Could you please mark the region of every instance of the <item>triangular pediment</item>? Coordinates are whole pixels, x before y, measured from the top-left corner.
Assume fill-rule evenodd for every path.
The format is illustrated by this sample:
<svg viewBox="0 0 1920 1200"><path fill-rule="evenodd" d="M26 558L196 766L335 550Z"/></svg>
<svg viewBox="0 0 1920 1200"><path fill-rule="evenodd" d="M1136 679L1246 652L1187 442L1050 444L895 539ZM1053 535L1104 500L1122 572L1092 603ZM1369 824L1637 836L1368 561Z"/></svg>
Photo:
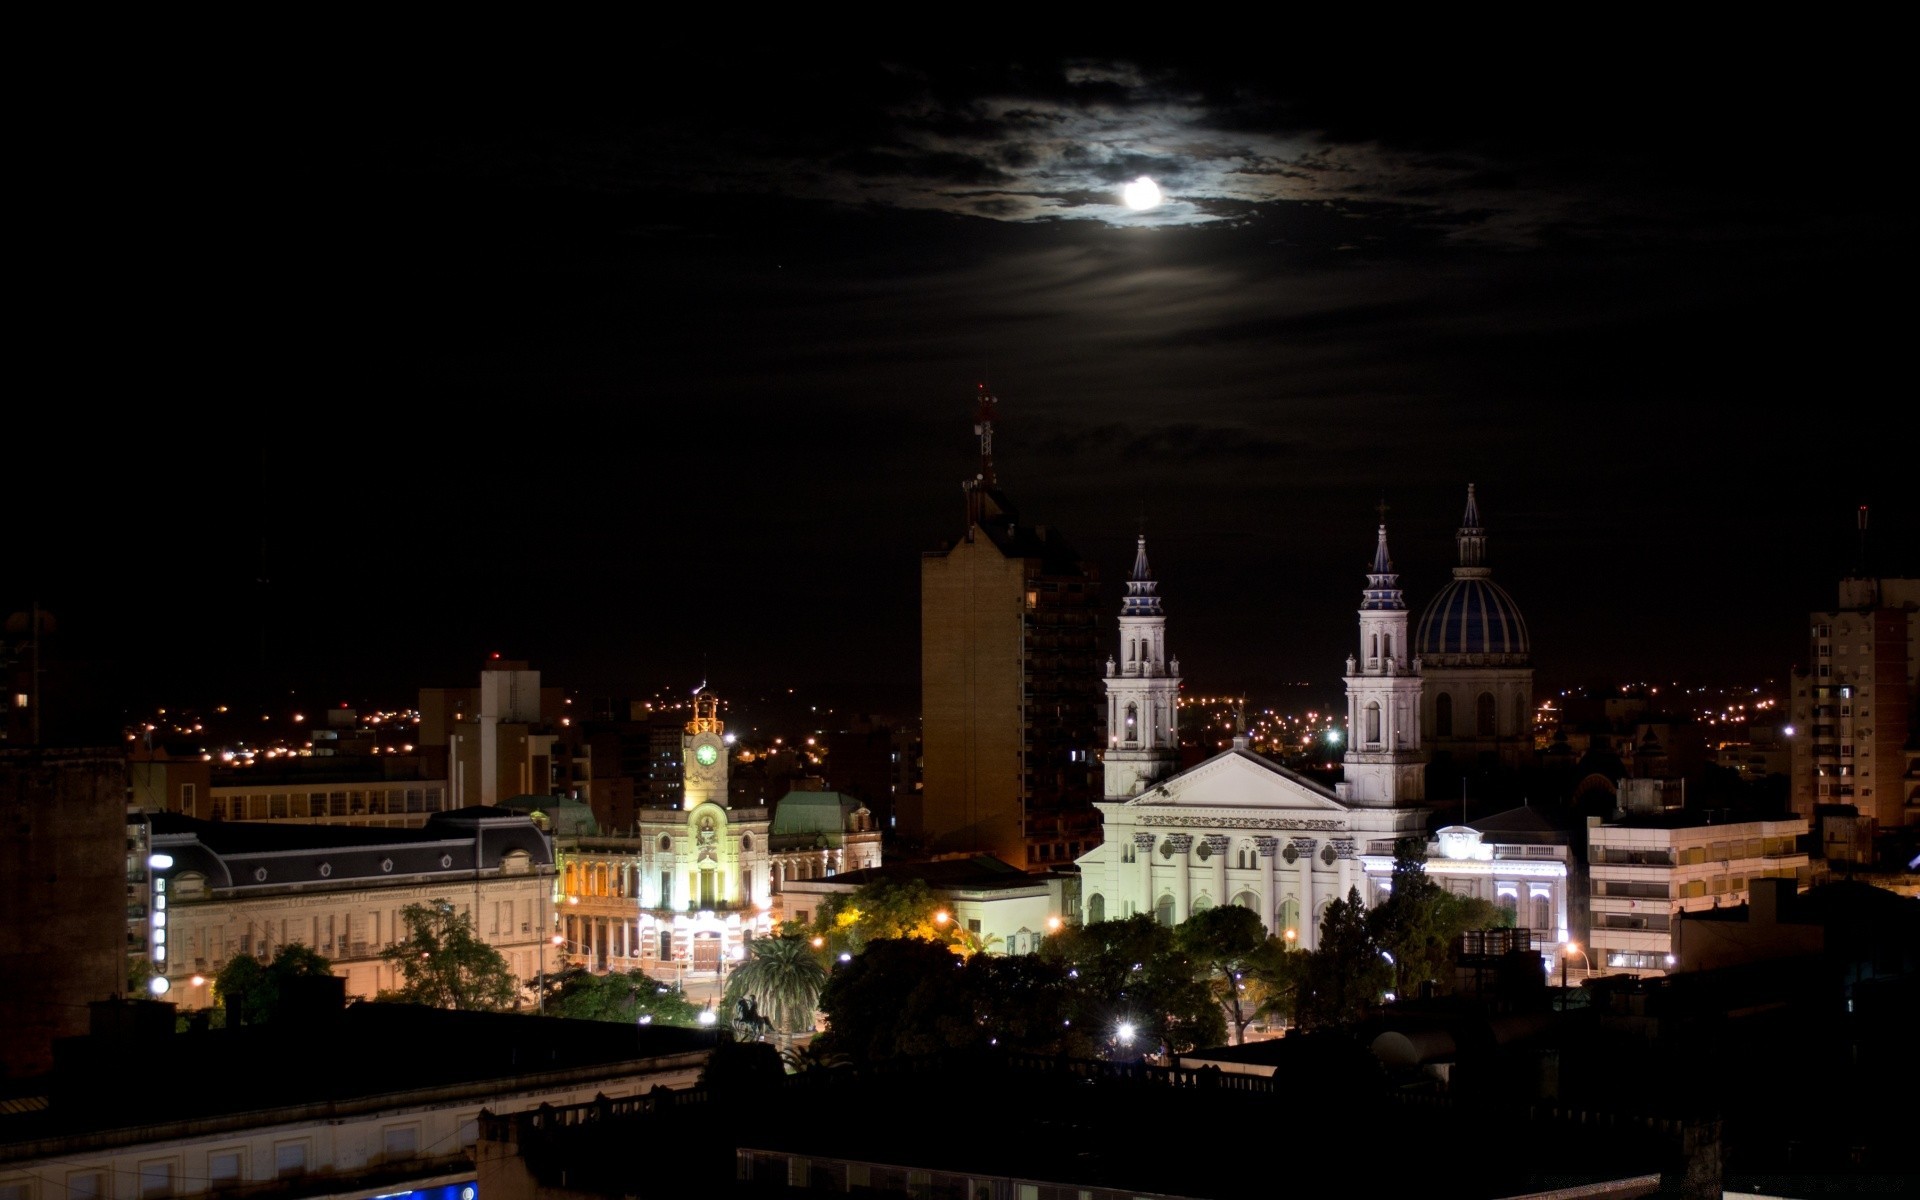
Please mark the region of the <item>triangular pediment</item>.
<svg viewBox="0 0 1920 1200"><path fill-rule="evenodd" d="M1328 789L1248 750L1227 750L1151 786L1124 806L1129 809L1197 808L1314 811L1346 814L1349 810Z"/></svg>

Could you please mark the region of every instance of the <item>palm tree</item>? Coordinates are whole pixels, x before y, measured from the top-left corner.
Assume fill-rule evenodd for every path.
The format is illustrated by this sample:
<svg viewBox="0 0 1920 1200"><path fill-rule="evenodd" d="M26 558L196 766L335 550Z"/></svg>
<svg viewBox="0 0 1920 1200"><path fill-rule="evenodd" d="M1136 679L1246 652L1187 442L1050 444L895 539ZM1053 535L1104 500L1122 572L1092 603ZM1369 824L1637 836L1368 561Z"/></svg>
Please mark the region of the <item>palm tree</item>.
<svg viewBox="0 0 1920 1200"><path fill-rule="evenodd" d="M733 995L750 997L758 1010L769 1018L776 1032L787 1036L812 1026L819 999L827 981L827 973L805 938L796 936L756 939L751 943L751 958L735 972L727 990Z"/></svg>

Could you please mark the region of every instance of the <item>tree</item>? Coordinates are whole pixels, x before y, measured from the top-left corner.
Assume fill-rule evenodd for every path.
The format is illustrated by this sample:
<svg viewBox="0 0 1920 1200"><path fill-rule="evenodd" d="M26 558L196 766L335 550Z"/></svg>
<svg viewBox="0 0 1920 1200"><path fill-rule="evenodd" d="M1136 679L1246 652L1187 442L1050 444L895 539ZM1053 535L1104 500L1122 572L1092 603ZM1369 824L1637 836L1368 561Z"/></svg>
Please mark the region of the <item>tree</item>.
<svg viewBox="0 0 1920 1200"><path fill-rule="evenodd" d="M831 953L843 950L858 956L872 940L910 938L946 944L959 934L953 921L941 922L937 917L946 907L924 881L879 879L860 886L850 894L825 898L817 910L809 932L822 940L819 949Z"/></svg>
<svg viewBox="0 0 1920 1200"><path fill-rule="evenodd" d="M1063 966L1079 984L1074 993L1077 1009L1068 1018L1106 1038L1107 1053L1132 1058L1143 1044L1149 1054L1162 1049L1172 1054L1225 1041L1226 1025L1222 1010L1170 928L1143 913L1113 920L1067 927L1043 940L1040 955ZM1133 1041L1114 1036L1124 1025L1133 1028Z"/></svg>
<svg viewBox="0 0 1920 1200"><path fill-rule="evenodd" d="M399 969L402 983L396 991L380 993L380 999L457 1009L495 1011L512 1007L518 988L502 954L476 936L472 914L457 911L449 900L440 897L427 904L406 905L399 914L407 935L380 955Z"/></svg>
<svg viewBox="0 0 1920 1200"><path fill-rule="evenodd" d="M550 977L542 1005L546 1014L573 1019L688 1026L697 1025L701 1006L692 1002L678 986L658 980L637 969L600 975L580 966Z"/></svg>
<svg viewBox="0 0 1920 1200"><path fill-rule="evenodd" d="M858 1064L981 1044L986 1037L967 978L967 963L942 946L921 938L875 939L861 954L834 970L818 1000L827 1028L813 1040L823 1053L840 1054Z"/></svg>
<svg viewBox="0 0 1920 1200"><path fill-rule="evenodd" d="M1466 930L1510 924L1510 918L1503 909L1481 898L1456 896L1437 885L1425 872L1423 840L1410 837L1396 842L1391 889L1387 899L1368 914L1369 925L1377 945L1392 957L1395 993L1411 997L1421 985L1432 984L1444 991L1450 989L1454 944Z"/></svg>
<svg viewBox="0 0 1920 1200"><path fill-rule="evenodd" d="M224 1007L232 1024L260 1024L272 1020L279 1010L284 982L291 978L311 975L332 976L331 962L303 943L294 942L282 946L269 963L263 964L251 954L239 955L228 961L213 980L213 996Z"/></svg>
<svg viewBox="0 0 1920 1200"><path fill-rule="evenodd" d="M754 1007L770 1021L775 1032L788 1036L812 1028L821 994L827 983L827 973L805 938L796 937L758 938L750 943L750 958L730 976L726 994L727 1004L737 1005L743 997L751 1000Z"/></svg>
<svg viewBox="0 0 1920 1200"><path fill-rule="evenodd" d="M1257 1017L1261 984L1254 967L1263 954L1284 953L1284 942L1270 936L1254 911L1235 905L1203 909L1175 928L1175 941L1193 965L1196 974L1219 1005L1238 1045L1244 1043L1245 1028Z"/></svg>
<svg viewBox="0 0 1920 1200"><path fill-rule="evenodd" d="M1297 1025L1306 1030L1349 1027L1368 1014L1393 982L1393 968L1384 956L1369 927L1366 910L1357 889L1350 889L1347 898L1329 903L1321 924L1318 949L1307 953L1295 1005Z"/></svg>

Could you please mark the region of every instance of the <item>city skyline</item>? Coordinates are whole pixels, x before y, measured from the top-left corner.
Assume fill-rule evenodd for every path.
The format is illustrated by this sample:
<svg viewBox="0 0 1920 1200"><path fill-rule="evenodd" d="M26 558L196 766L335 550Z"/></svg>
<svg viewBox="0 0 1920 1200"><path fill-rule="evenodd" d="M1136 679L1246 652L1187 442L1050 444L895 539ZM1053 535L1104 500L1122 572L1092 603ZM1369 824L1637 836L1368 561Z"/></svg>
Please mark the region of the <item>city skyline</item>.
<svg viewBox="0 0 1920 1200"><path fill-rule="evenodd" d="M1416 615L1447 580L1468 484L1476 485L1493 574L1528 618L1541 694L1594 679L1778 680L1805 654L1805 621L1849 571L1920 574L1908 432L1881 394L1900 335L1875 295L1902 252L1875 62L1782 88L1757 35L1701 55L1687 38L1611 60L1299 68L1229 53L1183 60L1137 50L1003 48L982 59L659 48L645 66L595 82L368 61L347 88L298 63L182 74L129 118L158 230L125 288L148 312L123 349L189 400L103 423L77 403L41 412L52 455L24 464L35 494L5 608L46 607L71 653L122 706L299 691L319 703L469 684L489 653L527 662L552 685L608 696L706 680L727 697L801 685L856 711L918 709L918 557L962 532L962 482L977 472L976 389L996 395L995 470L1025 520L1055 527L1103 572L1101 639L1110 644L1135 537L1144 529L1188 687L1274 700L1295 683L1336 696L1382 503L1396 570ZM1120 189L1147 175L1166 200L1135 212Z"/></svg>

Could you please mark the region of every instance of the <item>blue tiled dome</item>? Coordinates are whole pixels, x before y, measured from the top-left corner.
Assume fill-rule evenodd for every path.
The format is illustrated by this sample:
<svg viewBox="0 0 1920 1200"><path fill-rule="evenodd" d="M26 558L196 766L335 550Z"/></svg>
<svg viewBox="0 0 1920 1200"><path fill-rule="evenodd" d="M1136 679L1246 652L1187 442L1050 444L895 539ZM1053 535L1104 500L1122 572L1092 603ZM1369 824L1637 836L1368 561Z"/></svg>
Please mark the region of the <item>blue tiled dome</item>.
<svg viewBox="0 0 1920 1200"><path fill-rule="evenodd" d="M1524 618L1508 593L1488 577L1455 577L1435 596L1422 615L1415 637L1416 653L1424 659L1461 655L1504 655L1525 657L1530 654L1530 642Z"/></svg>

